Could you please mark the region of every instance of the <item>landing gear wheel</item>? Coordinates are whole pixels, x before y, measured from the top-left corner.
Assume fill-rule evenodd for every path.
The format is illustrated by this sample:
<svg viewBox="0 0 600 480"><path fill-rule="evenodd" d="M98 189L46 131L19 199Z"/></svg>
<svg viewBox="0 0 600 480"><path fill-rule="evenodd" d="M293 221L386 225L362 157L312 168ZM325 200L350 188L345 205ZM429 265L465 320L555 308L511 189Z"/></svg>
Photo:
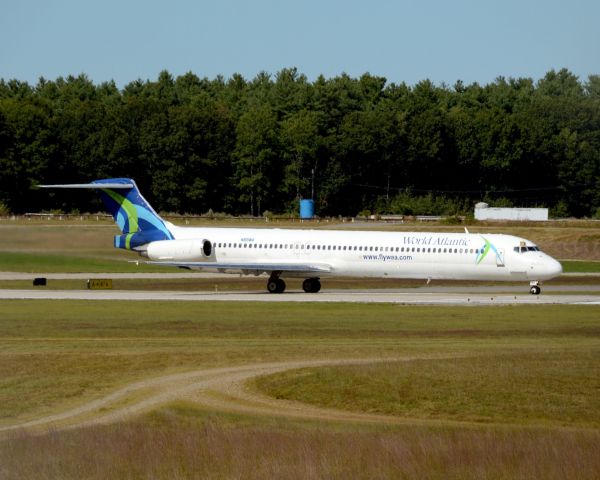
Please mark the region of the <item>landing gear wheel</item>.
<svg viewBox="0 0 600 480"><path fill-rule="evenodd" d="M535 295L539 295L541 292L541 288L538 286L535 285L530 287L530 294Z"/></svg>
<svg viewBox="0 0 600 480"><path fill-rule="evenodd" d="M318 278L311 278L304 280L302 287L305 292L308 293L315 293L319 292L321 288L321 284Z"/></svg>
<svg viewBox="0 0 600 480"><path fill-rule="evenodd" d="M270 279L267 283L267 290L271 293L282 293L285 291L286 285L284 281L281 279L278 278L274 279Z"/></svg>

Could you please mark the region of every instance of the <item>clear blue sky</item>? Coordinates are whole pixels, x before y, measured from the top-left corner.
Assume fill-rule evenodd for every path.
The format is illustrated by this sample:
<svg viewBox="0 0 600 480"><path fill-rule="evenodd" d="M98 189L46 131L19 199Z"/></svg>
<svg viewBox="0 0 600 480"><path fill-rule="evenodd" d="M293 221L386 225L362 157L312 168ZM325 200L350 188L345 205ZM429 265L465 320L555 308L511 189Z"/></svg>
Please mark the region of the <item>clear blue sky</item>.
<svg viewBox="0 0 600 480"><path fill-rule="evenodd" d="M50 79L84 73L96 83L113 79L120 88L137 78L154 80L164 68L176 76L191 71L202 77L214 78L219 73L227 78L236 72L251 80L260 71L275 73L282 68L295 66L312 81L320 74L332 77L344 72L356 77L366 72L386 77L390 82L413 84L426 78L452 85L455 81L489 83L499 76L540 78L550 69L567 68L584 80L591 74L600 74L600 0L411 0L211 0L17 0L0 0L0 78L21 80L35 84L40 76Z"/></svg>

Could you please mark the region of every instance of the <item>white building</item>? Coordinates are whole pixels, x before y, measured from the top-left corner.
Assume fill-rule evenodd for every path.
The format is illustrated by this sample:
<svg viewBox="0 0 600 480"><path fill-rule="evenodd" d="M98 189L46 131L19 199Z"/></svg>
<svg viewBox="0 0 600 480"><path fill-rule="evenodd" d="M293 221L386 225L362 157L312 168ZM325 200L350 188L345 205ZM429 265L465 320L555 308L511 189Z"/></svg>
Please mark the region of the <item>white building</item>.
<svg viewBox="0 0 600 480"><path fill-rule="evenodd" d="M491 209L487 203L481 202L476 204L474 214L476 220L502 220L525 221L548 221L548 208L501 208L491 207Z"/></svg>

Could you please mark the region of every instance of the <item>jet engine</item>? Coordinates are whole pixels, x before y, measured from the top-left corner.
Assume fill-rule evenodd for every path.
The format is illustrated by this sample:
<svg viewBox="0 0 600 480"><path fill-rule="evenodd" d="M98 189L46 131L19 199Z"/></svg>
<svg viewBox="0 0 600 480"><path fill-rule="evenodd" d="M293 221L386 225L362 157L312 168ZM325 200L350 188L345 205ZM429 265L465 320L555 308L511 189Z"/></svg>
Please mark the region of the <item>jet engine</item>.
<svg viewBox="0 0 600 480"><path fill-rule="evenodd" d="M143 256L155 261L180 261L184 262L203 261L209 258L213 252L212 243L208 240L205 239L201 240L170 240L156 241L149 243L144 251L139 253Z"/></svg>

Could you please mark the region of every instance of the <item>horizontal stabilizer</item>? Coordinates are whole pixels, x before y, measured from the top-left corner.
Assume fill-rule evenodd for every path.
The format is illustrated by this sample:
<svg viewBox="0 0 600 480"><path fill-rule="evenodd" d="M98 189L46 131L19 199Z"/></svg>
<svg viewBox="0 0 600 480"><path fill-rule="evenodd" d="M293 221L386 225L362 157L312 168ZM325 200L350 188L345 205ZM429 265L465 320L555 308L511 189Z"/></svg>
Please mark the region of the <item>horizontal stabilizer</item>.
<svg viewBox="0 0 600 480"><path fill-rule="evenodd" d="M39 188L48 188L71 189L130 189L134 187L134 184L130 183L88 183L86 184L65 184L43 185L38 185Z"/></svg>

